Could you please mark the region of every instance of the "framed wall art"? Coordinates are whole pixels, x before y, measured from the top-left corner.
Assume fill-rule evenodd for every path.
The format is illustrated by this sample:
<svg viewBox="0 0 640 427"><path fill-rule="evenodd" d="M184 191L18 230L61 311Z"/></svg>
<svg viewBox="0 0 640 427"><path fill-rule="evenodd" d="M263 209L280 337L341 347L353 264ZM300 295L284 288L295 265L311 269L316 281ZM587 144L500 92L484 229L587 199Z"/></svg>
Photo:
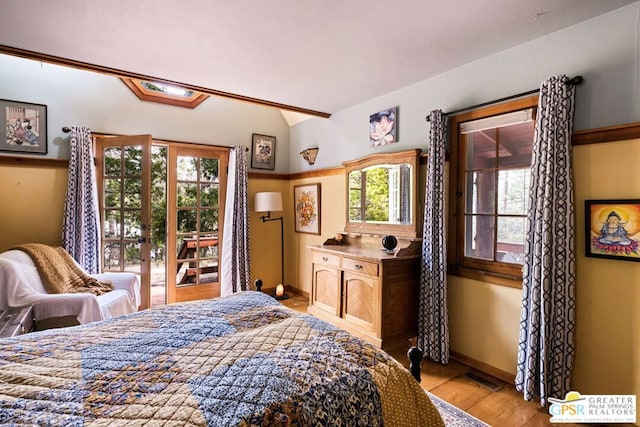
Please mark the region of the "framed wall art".
<svg viewBox="0 0 640 427"><path fill-rule="evenodd" d="M0 121L3 125L0 128L0 150L20 153L47 154L47 109L46 105L34 104L8 100L0 100Z"/></svg>
<svg viewBox="0 0 640 427"><path fill-rule="evenodd" d="M310 184L294 186L294 201L295 223L295 231L299 233L315 234L318 235L321 233L321 184L317 183L315 184Z"/></svg>
<svg viewBox="0 0 640 427"><path fill-rule="evenodd" d="M275 160L276 138L277 137L258 134L254 133L252 136L252 148L251 167L257 169L264 169L275 170Z"/></svg>
<svg viewBox="0 0 640 427"><path fill-rule="evenodd" d="M385 145L397 142L398 140L398 107L394 107L371 115L369 119L369 126L370 146L373 147Z"/></svg>
<svg viewBox="0 0 640 427"><path fill-rule="evenodd" d="M585 230L586 256L632 261L640 261L640 199L631 199L627 200L585 200Z"/></svg>

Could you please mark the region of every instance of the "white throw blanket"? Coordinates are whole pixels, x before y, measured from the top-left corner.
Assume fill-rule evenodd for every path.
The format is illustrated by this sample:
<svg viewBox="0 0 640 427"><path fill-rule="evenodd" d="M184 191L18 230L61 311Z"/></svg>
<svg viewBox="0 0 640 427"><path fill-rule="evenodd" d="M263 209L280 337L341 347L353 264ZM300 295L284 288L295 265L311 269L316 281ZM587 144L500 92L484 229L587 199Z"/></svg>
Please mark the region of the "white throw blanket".
<svg viewBox="0 0 640 427"><path fill-rule="evenodd" d="M136 276L131 273L108 273L96 275L91 275L101 280L112 281L114 290L99 296L87 293L63 294L48 294L43 285L36 267L28 254L19 250L12 250L0 254L0 310L15 307L34 305L36 322L40 319L67 316L76 316L80 324L106 319L137 311L140 301L140 287Z"/></svg>

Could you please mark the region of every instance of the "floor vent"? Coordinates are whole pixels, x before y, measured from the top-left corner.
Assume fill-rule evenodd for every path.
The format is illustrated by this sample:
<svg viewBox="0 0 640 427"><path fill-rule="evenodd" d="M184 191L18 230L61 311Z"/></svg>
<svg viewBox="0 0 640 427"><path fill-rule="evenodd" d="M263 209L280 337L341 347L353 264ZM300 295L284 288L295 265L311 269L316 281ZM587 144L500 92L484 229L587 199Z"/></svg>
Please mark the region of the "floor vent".
<svg viewBox="0 0 640 427"><path fill-rule="evenodd" d="M468 372L463 374L468 378L478 383L487 388L493 392L496 392L500 390L504 387L504 383L498 380L491 377L474 372Z"/></svg>

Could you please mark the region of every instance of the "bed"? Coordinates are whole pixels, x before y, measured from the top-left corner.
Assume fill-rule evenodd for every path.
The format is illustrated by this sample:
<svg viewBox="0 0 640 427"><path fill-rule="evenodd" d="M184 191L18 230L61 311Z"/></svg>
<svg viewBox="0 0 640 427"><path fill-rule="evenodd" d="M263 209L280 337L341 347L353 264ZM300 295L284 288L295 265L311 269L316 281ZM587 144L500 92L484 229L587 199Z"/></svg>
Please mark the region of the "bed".
<svg viewBox="0 0 640 427"><path fill-rule="evenodd" d="M169 305L84 325L39 332L0 340L0 425L114 425L305 426L309 425L376 426L442 426L442 419L424 391L407 370L383 351L326 322L284 307L269 295L248 290L227 297Z"/></svg>

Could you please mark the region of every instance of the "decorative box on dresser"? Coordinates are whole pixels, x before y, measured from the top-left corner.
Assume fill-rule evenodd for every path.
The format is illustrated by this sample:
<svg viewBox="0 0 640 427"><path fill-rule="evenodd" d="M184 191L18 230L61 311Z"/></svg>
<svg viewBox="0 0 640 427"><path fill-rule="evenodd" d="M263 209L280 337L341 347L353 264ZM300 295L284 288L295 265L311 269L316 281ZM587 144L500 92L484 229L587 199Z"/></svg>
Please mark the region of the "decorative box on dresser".
<svg viewBox="0 0 640 427"><path fill-rule="evenodd" d="M341 242L329 238L323 245L309 246L312 253L312 286L310 297L309 313L328 321L380 347L385 347L391 342L415 336L417 329L417 311L420 269L419 260L419 239L398 239L399 247L392 253L383 252L380 242L382 236L354 235L343 235Z"/></svg>

